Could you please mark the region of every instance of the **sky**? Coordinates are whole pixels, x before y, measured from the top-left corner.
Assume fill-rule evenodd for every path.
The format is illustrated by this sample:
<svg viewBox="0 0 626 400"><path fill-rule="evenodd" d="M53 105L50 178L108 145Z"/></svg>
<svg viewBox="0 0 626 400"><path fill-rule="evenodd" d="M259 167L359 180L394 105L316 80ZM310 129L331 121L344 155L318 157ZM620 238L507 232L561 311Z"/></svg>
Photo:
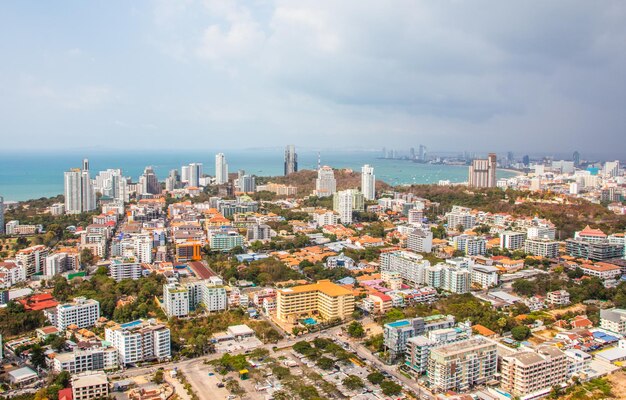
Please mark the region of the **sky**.
<svg viewBox="0 0 626 400"><path fill-rule="evenodd" d="M626 150L626 2L622 1L392 1L349 0L247 1L210 0L134 1L23 1L0 3L0 150L118 149L233 149L280 146L290 143L306 148L403 148L425 144L430 150L473 151L572 151L623 154Z"/></svg>

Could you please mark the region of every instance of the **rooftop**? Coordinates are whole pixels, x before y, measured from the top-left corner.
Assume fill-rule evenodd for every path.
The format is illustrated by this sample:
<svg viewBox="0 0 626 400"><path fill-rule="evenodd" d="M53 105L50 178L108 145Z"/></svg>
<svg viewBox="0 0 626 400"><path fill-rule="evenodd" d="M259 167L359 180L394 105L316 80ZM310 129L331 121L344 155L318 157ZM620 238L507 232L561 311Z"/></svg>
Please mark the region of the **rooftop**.
<svg viewBox="0 0 626 400"><path fill-rule="evenodd" d="M332 297L335 297L347 295L351 295L353 293L351 291L338 285L333 283L329 280L321 280L316 283L305 285L291 287L291 288L277 290L282 294L286 294L285 295L318 291Z"/></svg>

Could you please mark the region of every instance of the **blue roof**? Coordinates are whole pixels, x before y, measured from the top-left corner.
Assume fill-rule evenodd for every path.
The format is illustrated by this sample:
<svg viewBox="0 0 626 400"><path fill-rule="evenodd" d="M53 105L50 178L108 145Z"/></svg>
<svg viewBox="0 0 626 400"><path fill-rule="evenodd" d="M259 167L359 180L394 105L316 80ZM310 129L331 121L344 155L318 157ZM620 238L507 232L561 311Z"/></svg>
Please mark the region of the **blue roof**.
<svg viewBox="0 0 626 400"><path fill-rule="evenodd" d="M342 284L353 284L355 283L355 279L351 277L346 277L337 281L337 283Z"/></svg>

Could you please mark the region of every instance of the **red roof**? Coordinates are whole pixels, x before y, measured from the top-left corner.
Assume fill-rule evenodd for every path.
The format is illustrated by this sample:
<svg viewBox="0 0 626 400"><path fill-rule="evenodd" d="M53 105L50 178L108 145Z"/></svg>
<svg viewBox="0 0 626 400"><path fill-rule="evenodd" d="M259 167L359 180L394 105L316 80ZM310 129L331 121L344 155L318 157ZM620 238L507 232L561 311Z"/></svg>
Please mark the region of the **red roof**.
<svg viewBox="0 0 626 400"><path fill-rule="evenodd" d="M65 388L58 391L58 400L73 400L72 388Z"/></svg>
<svg viewBox="0 0 626 400"><path fill-rule="evenodd" d="M372 293L371 295L379 298L384 302L392 301L392 298L389 296L380 292L374 292L376 293Z"/></svg>
<svg viewBox="0 0 626 400"><path fill-rule="evenodd" d="M50 308L56 307L59 303L55 300L51 294L47 293L41 293L43 294L34 295L26 299L22 299L18 300L24 307L26 311L38 311Z"/></svg>
<svg viewBox="0 0 626 400"><path fill-rule="evenodd" d="M588 224L583 230L579 232L579 236L586 236L603 237L603 238L608 236L604 233L604 232L599 229L592 229Z"/></svg>
<svg viewBox="0 0 626 400"><path fill-rule="evenodd" d="M194 261L194 262L187 263L197 277L201 279L208 279L211 277L217 275L202 263L203 262L198 261Z"/></svg>

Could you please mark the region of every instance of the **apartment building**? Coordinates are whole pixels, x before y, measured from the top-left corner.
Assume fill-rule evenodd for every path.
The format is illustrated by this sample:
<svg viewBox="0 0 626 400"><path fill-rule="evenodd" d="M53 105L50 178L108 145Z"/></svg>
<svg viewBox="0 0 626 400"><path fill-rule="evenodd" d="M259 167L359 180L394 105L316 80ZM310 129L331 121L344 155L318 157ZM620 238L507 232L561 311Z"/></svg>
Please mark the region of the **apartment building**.
<svg viewBox="0 0 626 400"><path fill-rule="evenodd" d="M109 274L114 280L119 281L126 279L130 279L135 280L139 279L142 275L143 270L141 264L132 262L128 263L121 260L113 260L109 266Z"/></svg>
<svg viewBox="0 0 626 400"><path fill-rule="evenodd" d="M546 298L546 302L553 305L558 306L570 305L570 296L567 291L562 289L563 290L558 290L547 293Z"/></svg>
<svg viewBox="0 0 626 400"><path fill-rule="evenodd" d="M522 249L524 247L524 243L526 238L526 234L522 232L506 231L500 234L500 247L512 250Z"/></svg>
<svg viewBox="0 0 626 400"><path fill-rule="evenodd" d="M73 400L89 400L109 397L109 385L107 375L103 373L85 373L73 376L71 381L72 395Z"/></svg>
<svg viewBox="0 0 626 400"><path fill-rule="evenodd" d="M620 266L600 262L595 264L584 264L580 265L580 268L585 275L597 277L603 280L618 279L622 274Z"/></svg>
<svg viewBox="0 0 626 400"><path fill-rule="evenodd" d="M313 315L317 315L324 320L328 320L339 319L344 320L350 317L355 307L355 301L353 293L349 290L333 283L329 280L321 280L316 283L277 290L277 319L286 322L292 322L300 318Z"/></svg>
<svg viewBox="0 0 626 400"><path fill-rule="evenodd" d="M613 308L611 309L606 309L600 310L600 325L603 329L623 335L626 335L626 309Z"/></svg>
<svg viewBox="0 0 626 400"><path fill-rule="evenodd" d="M119 368L117 348L111 347L91 346L86 348L78 348L71 352L65 353L58 353L52 360L52 367L55 372L67 371L71 374L75 374L89 371L106 370L114 370Z"/></svg>
<svg viewBox="0 0 626 400"><path fill-rule="evenodd" d="M527 395L544 390L548 390L555 386L565 382L568 378L568 360L566 354L554 346L542 346L533 351L521 351L509 356L502 357L501 364L501 388L506 391L514 395Z"/></svg>
<svg viewBox="0 0 626 400"><path fill-rule="evenodd" d="M381 272L398 272L405 283L411 286L416 286L424 284L426 282L425 275L425 269L431 264L426 260L421 255L406 251L392 251L390 252L384 252L380 254L380 268Z"/></svg>
<svg viewBox="0 0 626 400"><path fill-rule="evenodd" d="M451 328L455 325L455 320L454 316L448 315L434 315L427 317L418 317L410 320L406 319L385 324L383 328L384 347L388 352L391 360L398 358L406 351L407 342L409 338L421 335L439 329L444 329Z"/></svg>
<svg viewBox="0 0 626 400"><path fill-rule="evenodd" d="M498 285L499 281L498 269L492 266L475 264L471 268L471 281L472 285L478 286L484 288L494 287Z"/></svg>
<svg viewBox="0 0 626 400"><path fill-rule="evenodd" d="M100 316L100 305L98 301L91 299L87 299L84 297L77 297L71 302L57 305L56 310L56 324L59 331L64 331L69 325L75 325L79 328L86 328L94 325Z"/></svg>
<svg viewBox="0 0 626 400"><path fill-rule="evenodd" d="M486 253L486 242L484 238L476 236L463 234L453 238L453 245L455 249L463 251L466 256L470 256L483 255Z"/></svg>
<svg viewBox="0 0 626 400"><path fill-rule="evenodd" d="M163 308L168 317L174 316L179 317L187 316L192 311L196 309L200 303L207 312L223 311L228 307L228 297L222 280L217 275L204 280L181 283L174 281L164 284L163 291Z"/></svg>
<svg viewBox="0 0 626 400"><path fill-rule="evenodd" d="M411 369L415 373L419 375L423 374L427 371L430 352L432 349L456 342L467 340L472 336L472 329L470 323L460 323L458 327L432 330L425 335L421 335L409 338L407 342L405 361L405 365Z"/></svg>
<svg viewBox="0 0 626 400"><path fill-rule="evenodd" d="M26 280L26 270L23 264L16 261L6 260L4 262L0 262L0 288L8 288L14 285L19 282L22 282Z"/></svg>
<svg viewBox="0 0 626 400"><path fill-rule="evenodd" d="M16 261L20 263L24 266L26 273L26 277L29 278L33 275L44 271L45 267L45 261L49 251L47 247L43 245L35 245L37 246L32 246L17 252L15 256Z"/></svg>
<svg viewBox="0 0 626 400"><path fill-rule="evenodd" d="M470 339L445 345L431 350L429 356L427 372L429 388L435 392L455 391L460 392L466 391L477 385L482 385L494 379L497 369L497 343L480 336L475 336Z"/></svg>
<svg viewBox="0 0 626 400"><path fill-rule="evenodd" d="M170 330L164 324L152 319L150 320L138 320L105 328L105 338L117 350L120 365L126 365L132 363L155 360L165 360L171 358L171 343Z"/></svg>
<svg viewBox="0 0 626 400"><path fill-rule="evenodd" d="M407 242L407 248L412 251L424 253L430 253L432 250L433 233L428 229L415 229L408 235Z"/></svg>
<svg viewBox="0 0 626 400"><path fill-rule="evenodd" d="M471 209L469 208L458 206L453 206L452 210L445 214L447 221L447 226L448 230L455 230L459 227L462 227L464 230L471 229L475 226L476 222L476 217L471 213Z"/></svg>
<svg viewBox="0 0 626 400"><path fill-rule="evenodd" d="M624 245L614 243L610 243L608 239L590 241L581 237L577 238L569 239L566 240L566 250L569 255L573 257L597 261L601 261L616 258L622 258L624 253Z"/></svg>
<svg viewBox="0 0 626 400"><path fill-rule="evenodd" d="M211 250L227 251L239 246L243 246L244 242L244 237L235 231L230 231L226 232L220 232L214 233L210 235L210 246Z"/></svg>
<svg viewBox="0 0 626 400"><path fill-rule="evenodd" d="M546 258L557 258L559 254L559 243L556 241L548 238L542 237L544 238L526 238L524 245L524 251L529 254Z"/></svg>

